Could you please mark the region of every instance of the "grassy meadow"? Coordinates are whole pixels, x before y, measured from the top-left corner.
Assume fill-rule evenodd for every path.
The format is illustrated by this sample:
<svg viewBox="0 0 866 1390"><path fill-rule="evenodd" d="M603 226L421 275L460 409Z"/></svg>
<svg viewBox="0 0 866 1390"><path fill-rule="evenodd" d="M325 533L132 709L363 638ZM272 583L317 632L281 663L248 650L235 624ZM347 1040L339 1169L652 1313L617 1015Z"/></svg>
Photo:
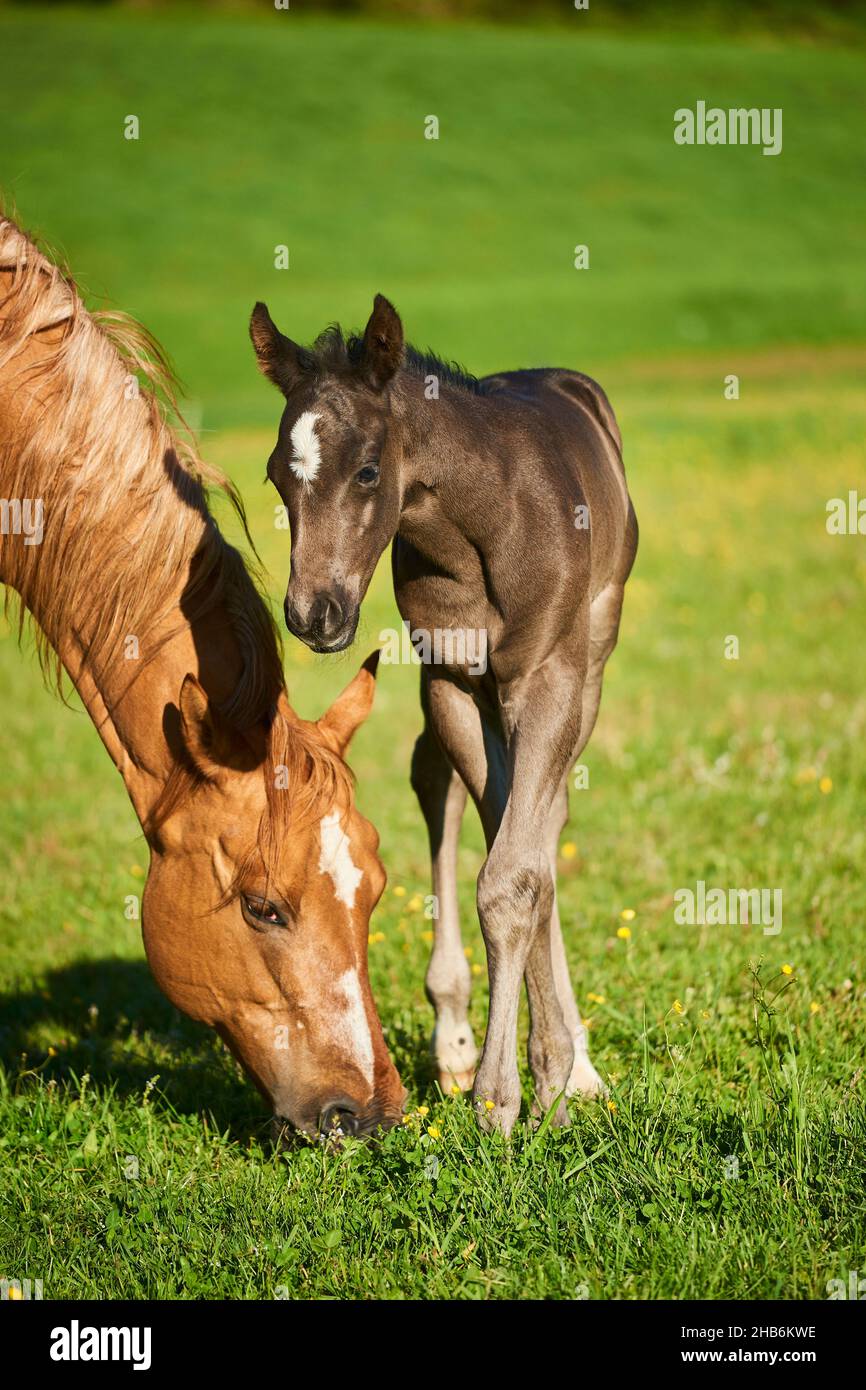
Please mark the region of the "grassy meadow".
<svg viewBox="0 0 866 1390"><path fill-rule="evenodd" d="M866 487L862 235L866 196L851 133L863 124L862 52L719 38L309 21L282 14L236 19L0 10L0 47L11 56L0 91L0 186L24 223L63 250L94 303L109 298L154 329L178 364L207 455L239 484L275 599L286 581L287 539L273 524L276 494L262 482L280 400L256 374L245 326L254 299L265 298L283 330L307 339L332 319L361 322L377 289L395 299L411 336L480 371L546 362L577 366L600 377L618 412L642 538L600 716L560 851L560 905L577 991L612 1103L574 1106L568 1130L518 1128L511 1143L477 1134L467 1100L438 1093L426 1055L431 1016L422 988L430 934L419 900L429 890L426 836L407 778L419 718L415 668L382 666L375 711L352 749L360 804L379 829L390 883L374 920L370 956L374 994L411 1101L410 1120L377 1144L271 1152L263 1104L214 1036L178 1015L152 984L125 898L140 891L148 855L129 803L86 716L53 700L7 622L0 642L0 1277L42 1279L46 1298L826 1298L827 1281L866 1267L863 920L866 843L865 538L826 533L826 501ZM289 692L303 715L319 713L398 618L382 563L352 652L325 660L286 640ZM784 152L675 147L672 111L697 101L784 108ZM783 928L677 925L673 893L697 884L782 889ZM472 1024L483 1034L488 991L473 894L483 846L475 815L467 815L460 857L461 899L475 982ZM140 140L122 139L127 114L140 115ZM573 269L575 244L590 246L590 269ZM428 114L440 116L439 141L422 136ZM278 244L289 245L290 269L273 268ZM724 398L728 375L739 376L739 399Z"/></svg>

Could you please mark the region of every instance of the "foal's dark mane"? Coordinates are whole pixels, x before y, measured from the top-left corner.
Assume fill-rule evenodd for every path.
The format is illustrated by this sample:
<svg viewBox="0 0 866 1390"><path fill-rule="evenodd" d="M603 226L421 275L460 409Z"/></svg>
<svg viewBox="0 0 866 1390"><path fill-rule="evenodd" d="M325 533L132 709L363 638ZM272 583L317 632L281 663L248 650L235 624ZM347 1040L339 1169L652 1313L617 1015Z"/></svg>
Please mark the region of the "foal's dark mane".
<svg viewBox="0 0 866 1390"><path fill-rule="evenodd" d="M324 330L310 347L302 350L300 362L303 370L318 377L344 374L352 371L360 362L363 346L362 334L355 332L345 336L340 325L335 323ZM417 377L435 376L440 382L474 395L485 395L488 390L487 385L456 362L446 360L429 349L424 352L407 343L404 358L404 369Z"/></svg>
<svg viewBox="0 0 866 1390"><path fill-rule="evenodd" d="M488 386L456 362L448 361L430 350L422 352L411 345L407 345L405 355L406 369L416 375L424 377L433 375L442 383L456 387L474 395L483 395L487 393Z"/></svg>

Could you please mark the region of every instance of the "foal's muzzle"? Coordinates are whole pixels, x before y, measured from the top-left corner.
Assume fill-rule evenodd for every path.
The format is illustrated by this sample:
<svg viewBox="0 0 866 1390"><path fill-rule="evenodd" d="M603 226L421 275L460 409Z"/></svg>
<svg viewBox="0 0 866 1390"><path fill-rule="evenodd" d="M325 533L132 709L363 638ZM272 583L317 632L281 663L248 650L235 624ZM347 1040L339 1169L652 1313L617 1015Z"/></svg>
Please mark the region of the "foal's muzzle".
<svg viewBox="0 0 866 1390"><path fill-rule="evenodd" d="M316 595L303 618L287 592L284 604L285 621L289 631L317 653L337 652L348 646L354 637L358 619L358 607L340 592L324 592Z"/></svg>

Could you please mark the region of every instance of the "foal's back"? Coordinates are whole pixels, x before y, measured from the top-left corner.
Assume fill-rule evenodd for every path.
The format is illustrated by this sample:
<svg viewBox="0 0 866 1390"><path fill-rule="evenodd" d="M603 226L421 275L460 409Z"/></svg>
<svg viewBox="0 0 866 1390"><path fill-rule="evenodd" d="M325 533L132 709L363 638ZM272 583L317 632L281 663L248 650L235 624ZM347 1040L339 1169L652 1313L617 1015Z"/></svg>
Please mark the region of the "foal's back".
<svg viewBox="0 0 866 1390"><path fill-rule="evenodd" d="M539 368L497 373L483 378L480 384L487 399L513 402L518 412L525 407L523 421L532 418L534 468L546 473L557 496L564 486L569 489L575 535L568 538L591 547L592 593L598 593L613 577L629 571L637 545L637 525L627 489L622 453L622 438L610 401L601 386L588 375L565 368ZM526 466L524 461L514 460L519 468Z"/></svg>

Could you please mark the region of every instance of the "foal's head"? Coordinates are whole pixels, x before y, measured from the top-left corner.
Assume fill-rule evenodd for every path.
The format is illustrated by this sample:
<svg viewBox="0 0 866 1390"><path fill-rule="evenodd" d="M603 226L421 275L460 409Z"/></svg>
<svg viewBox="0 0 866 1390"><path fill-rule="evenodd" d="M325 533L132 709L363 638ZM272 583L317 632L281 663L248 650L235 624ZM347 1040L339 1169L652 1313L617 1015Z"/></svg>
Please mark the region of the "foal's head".
<svg viewBox="0 0 866 1390"><path fill-rule="evenodd" d="M285 600L287 628L317 652L335 652L347 646L355 635L361 603L379 558L398 528L402 499L396 445L388 440L389 385L404 359L403 327L394 307L379 294L363 336L345 342L338 330L326 330L312 350L301 347L278 331L263 303L256 304L249 329L262 371L286 396L277 443L268 463L268 473L287 509L291 532L291 572Z"/></svg>
<svg viewBox="0 0 866 1390"><path fill-rule="evenodd" d="M189 770L169 785L150 832L153 855L143 903L143 930L149 962L160 987L182 1011L215 1027L272 1107L278 1129L286 1122L309 1135L333 1131L361 1135L398 1120L405 1094L385 1045L367 974L368 922L385 884L374 827L356 810L342 753L371 706L374 678L366 666L320 721L311 724L294 714L284 696L270 725L240 736L213 708L195 676L185 677L179 699L179 728Z"/></svg>

